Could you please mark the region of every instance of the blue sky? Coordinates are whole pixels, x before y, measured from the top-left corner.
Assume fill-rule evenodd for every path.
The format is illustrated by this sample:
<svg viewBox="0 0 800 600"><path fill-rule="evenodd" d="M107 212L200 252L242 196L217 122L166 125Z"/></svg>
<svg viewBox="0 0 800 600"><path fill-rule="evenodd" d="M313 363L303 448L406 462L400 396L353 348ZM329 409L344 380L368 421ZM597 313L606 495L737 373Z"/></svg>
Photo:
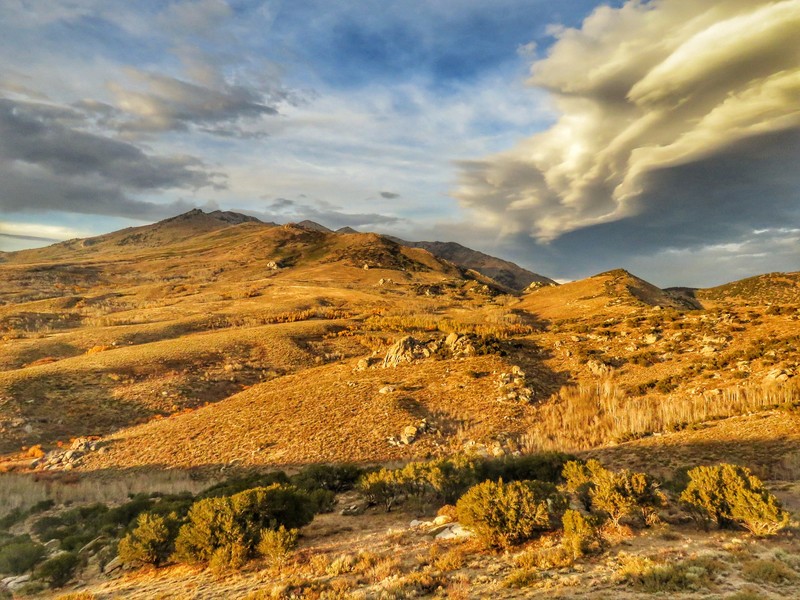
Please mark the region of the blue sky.
<svg viewBox="0 0 800 600"><path fill-rule="evenodd" d="M798 177L790 166L800 158L799 120L790 97L799 87L800 2L654 0L649 2L427 0L423 1L225 1L125 2L116 0L0 1L0 250L12 250L153 221L194 208L237 210L282 223L310 218L331 227L349 226L417 239L452 240L513 260L540 273L566 280L621 266L663 285L709 285L759 272L798 269Z"/></svg>

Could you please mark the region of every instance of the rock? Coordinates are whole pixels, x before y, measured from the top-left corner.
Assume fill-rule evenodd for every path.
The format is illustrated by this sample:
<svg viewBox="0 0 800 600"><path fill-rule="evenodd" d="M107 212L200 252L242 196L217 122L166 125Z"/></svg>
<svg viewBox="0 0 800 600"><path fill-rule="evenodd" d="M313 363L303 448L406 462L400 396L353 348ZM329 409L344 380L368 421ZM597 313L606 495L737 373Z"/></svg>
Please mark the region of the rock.
<svg viewBox="0 0 800 600"><path fill-rule="evenodd" d="M704 355L709 355L714 354L718 351L715 347L708 345L701 347L700 353Z"/></svg>
<svg viewBox="0 0 800 600"><path fill-rule="evenodd" d="M445 540L465 538L474 536L474 533L464 528L458 523L454 523L446 528L435 536L435 539Z"/></svg>
<svg viewBox="0 0 800 600"><path fill-rule="evenodd" d="M367 507L366 503L355 503L347 506L340 510L340 515L345 516L355 516L360 515L364 513Z"/></svg>
<svg viewBox="0 0 800 600"><path fill-rule="evenodd" d="M459 340L459 336L456 332L452 332L446 337L445 342L445 344L450 347L454 346L458 341Z"/></svg>
<svg viewBox="0 0 800 600"><path fill-rule="evenodd" d="M410 336L406 336L394 344L388 351L384 359L383 364L383 368L395 367L403 363L410 363L417 359L422 357L422 349L423 345L417 340Z"/></svg>
<svg viewBox="0 0 800 600"><path fill-rule="evenodd" d="M379 390L379 394L388 394L394 392L396 388L391 385L387 385L382 387Z"/></svg>
<svg viewBox="0 0 800 600"><path fill-rule="evenodd" d="M24 574L11 577L3 578L2 583L6 588L12 592L14 592L22 587L26 584L31 580L31 574Z"/></svg>
<svg viewBox="0 0 800 600"><path fill-rule="evenodd" d="M400 442L406 445L413 443L416 439L418 432L418 427L411 425L404 427L404 428L400 436Z"/></svg>
<svg viewBox="0 0 800 600"><path fill-rule="evenodd" d="M434 524L430 521L424 521L416 519L415 519L410 522L409 527L412 528L426 527L430 527Z"/></svg>
<svg viewBox="0 0 800 600"><path fill-rule="evenodd" d="M612 367L606 364L596 360L589 360L586 365L592 374L596 376L601 377L608 375L612 371Z"/></svg>
<svg viewBox="0 0 800 600"><path fill-rule="evenodd" d="M651 345L656 343L659 339L659 335L655 333L651 333L646 335L642 338L643 343L647 345Z"/></svg>
<svg viewBox="0 0 800 600"><path fill-rule="evenodd" d="M269 261L266 266L267 269L273 270L277 270L280 268L280 264L278 262L274 261Z"/></svg>
<svg viewBox="0 0 800 600"><path fill-rule="evenodd" d="M370 268L370 267L366 262L363 266L363 270L369 270Z"/></svg>
<svg viewBox="0 0 800 600"><path fill-rule="evenodd" d="M124 564L122 560L119 556L117 556L107 563L103 569L103 573L109 574L115 571L123 568Z"/></svg>
<svg viewBox="0 0 800 600"><path fill-rule="evenodd" d="M60 541L56 539L52 539L44 544L45 549L51 554L59 550L60 546Z"/></svg>
<svg viewBox="0 0 800 600"><path fill-rule="evenodd" d="M437 526L445 524L450 523L452 522L452 518L450 516L446 515L438 515L433 521L433 525Z"/></svg>

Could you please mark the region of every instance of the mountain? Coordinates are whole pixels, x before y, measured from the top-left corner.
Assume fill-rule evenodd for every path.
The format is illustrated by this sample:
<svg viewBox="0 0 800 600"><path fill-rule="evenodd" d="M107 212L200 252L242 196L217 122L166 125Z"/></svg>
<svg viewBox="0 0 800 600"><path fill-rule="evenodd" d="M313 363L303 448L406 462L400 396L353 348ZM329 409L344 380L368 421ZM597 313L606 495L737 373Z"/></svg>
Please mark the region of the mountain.
<svg viewBox="0 0 800 600"><path fill-rule="evenodd" d="M474 270L513 290L522 291L533 283L544 285L558 285L555 281L527 270L511 262L476 251L454 242L423 241L419 242L413 242L392 238L402 244L410 247L423 248L438 257L449 261L462 267Z"/></svg>
<svg viewBox="0 0 800 600"><path fill-rule="evenodd" d="M307 229L320 232L328 233L332 233L332 230L320 224L310 220L305 220L295 224L298 226Z"/></svg>

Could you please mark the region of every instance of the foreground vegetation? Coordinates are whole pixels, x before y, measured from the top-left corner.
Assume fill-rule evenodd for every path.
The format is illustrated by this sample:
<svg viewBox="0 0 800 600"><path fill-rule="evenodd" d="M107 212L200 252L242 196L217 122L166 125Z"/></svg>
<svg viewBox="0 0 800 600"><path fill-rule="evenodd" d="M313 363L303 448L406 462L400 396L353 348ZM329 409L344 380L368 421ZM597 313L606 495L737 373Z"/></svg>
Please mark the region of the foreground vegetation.
<svg viewBox="0 0 800 600"><path fill-rule="evenodd" d="M791 524L789 516L775 496L745 468L726 464L683 471L675 481L659 482L645 473L606 469L597 460L581 461L567 455L550 453L498 459L465 456L408 464L399 468L366 469L349 465L314 465L291 477L282 472L248 475L213 485L198 494L137 496L119 506L93 504L63 509L44 502L25 513L14 513L1 524L6 531L0 542L0 572L9 575L33 574L30 582L18 589L22 594L63 587L93 564L101 569L156 567L182 563L207 568L217 576L227 576L256 562L272 569L277 576L296 560L298 543L316 515L334 510L337 495L358 493L364 504L355 514L412 509L439 515L437 523L460 523L458 538L469 542L432 561L443 571L501 551L514 551L513 570L506 576L505 585L513 587L532 585L548 570L570 568L578 561L611 553L620 540L654 528L666 533L667 521L680 523L679 513L693 517L700 531L712 527L748 530L753 536L774 537ZM648 560L625 559L619 570L619 582L650 591L678 591L702 584L717 567L711 563L686 562L667 566ZM465 583L429 569L428 577L402 581L405 592L466 587ZM379 566L380 561L365 555L326 565L325 573L339 575L366 569L399 569L399 564ZM319 597L319 584L309 581L275 597ZM748 564L751 577L775 578L768 564ZM772 566L790 580L795 576L790 567ZM10 533L24 524L28 533Z"/></svg>

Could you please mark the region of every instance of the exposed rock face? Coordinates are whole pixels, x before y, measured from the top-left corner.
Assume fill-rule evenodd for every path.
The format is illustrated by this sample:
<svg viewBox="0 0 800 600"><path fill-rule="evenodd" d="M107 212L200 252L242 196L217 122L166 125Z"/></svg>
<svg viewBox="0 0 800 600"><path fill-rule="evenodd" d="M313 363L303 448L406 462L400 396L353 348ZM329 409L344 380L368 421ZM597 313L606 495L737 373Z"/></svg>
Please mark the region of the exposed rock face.
<svg viewBox="0 0 800 600"><path fill-rule="evenodd" d="M403 337L391 347L384 358L383 364L383 368L394 367L404 363L411 363L420 358L424 358L430 355L429 351L425 355L426 346L414 338L410 336Z"/></svg>
<svg viewBox="0 0 800 600"><path fill-rule="evenodd" d="M453 332L448 335L444 340L439 339L420 341L410 336L403 337L391 347L384 358L382 366L386 368L393 367L406 363L410 363L437 355L453 358L462 358L489 352L485 347L478 348L475 344L477 337L471 334L463 335Z"/></svg>

